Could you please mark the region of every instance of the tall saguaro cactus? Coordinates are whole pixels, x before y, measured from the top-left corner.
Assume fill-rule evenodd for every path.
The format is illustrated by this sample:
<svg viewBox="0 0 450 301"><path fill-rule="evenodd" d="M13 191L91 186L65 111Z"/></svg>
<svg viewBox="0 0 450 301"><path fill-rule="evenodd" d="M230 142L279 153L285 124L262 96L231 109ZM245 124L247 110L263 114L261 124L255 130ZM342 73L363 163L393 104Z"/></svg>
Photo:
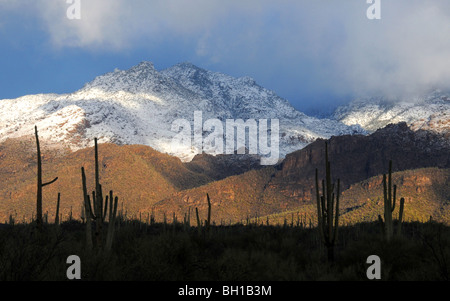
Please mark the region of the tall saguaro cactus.
<svg viewBox="0 0 450 301"><path fill-rule="evenodd" d="M384 223L380 214L379 219L382 224L384 234L387 241L391 240L394 234L393 219L392 215L395 209L396 202L397 186L392 184L392 161L389 161L389 166L388 175L383 174L383 186L384 208ZM399 219L398 234L402 233L401 232L401 225L403 220L404 204L404 198L400 199Z"/></svg>
<svg viewBox="0 0 450 301"><path fill-rule="evenodd" d="M207 220L205 222L206 230L208 231L210 227L211 223L211 203L210 198L208 192L207 195L208 211Z"/></svg>
<svg viewBox="0 0 450 301"><path fill-rule="evenodd" d="M91 207L89 197L87 191L86 181L86 177L84 167L81 168L82 178L83 196L84 204L84 208L86 223L86 245L88 249L92 249L93 245L92 238L92 225L91 220L92 216L91 211Z"/></svg>
<svg viewBox="0 0 450 301"><path fill-rule="evenodd" d="M325 180L322 180L322 197L320 193L318 175L318 169L316 169L315 179L316 185L316 195L318 219L318 226L323 242L327 249L329 263L334 261L334 247L337 240L337 236L339 224L339 212L340 190L340 179L337 180L337 188L334 183L331 182L331 168L328 156L328 144L325 142L325 163L326 175ZM334 192L336 187L336 193Z"/></svg>
<svg viewBox="0 0 450 301"><path fill-rule="evenodd" d="M103 196L102 187L99 180L99 171L98 148L97 140L95 137L95 189L92 193L92 206L89 194L87 193L86 178L84 167L81 168L85 211L86 221L86 231L87 247L91 248L93 244L92 241L92 225L91 220L95 220L95 230L94 234L95 238L96 246L99 250L103 248L103 225L108 215L108 196L106 196L104 200ZM117 212L118 198L113 196L113 191L110 191L109 196L110 209L109 212L109 222L105 249L109 250L111 249Z"/></svg>
<svg viewBox="0 0 450 301"><path fill-rule="evenodd" d="M207 192L207 196L208 210L207 218L205 221L205 230L208 231L209 231L211 224L211 203L210 198L208 193ZM196 212L197 222L198 227L198 231L201 232L203 222L202 224L202 222L199 216L198 208L195 208Z"/></svg>
<svg viewBox="0 0 450 301"><path fill-rule="evenodd" d="M113 238L114 236L115 226L117 211L118 202L118 198L117 195L114 199L113 195L113 191L110 191L109 198L110 205L109 208L109 221L107 235L106 240L106 244L105 249L110 252L112 245ZM106 212L107 205L105 205L105 210Z"/></svg>
<svg viewBox="0 0 450 301"><path fill-rule="evenodd" d="M98 248L102 248L103 223L105 219L107 211L107 207L108 201L106 196L104 212L103 209L103 200L102 187L99 180L99 166L98 151L98 147L97 138L94 139L95 143L95 194L93 193L94 214L93 216L96 222L96 228L95 235ZM92 215L92 210L91 213Z"/></svg>
<svg viewBox="0 0 450 301"><path fill-rule="evenodd" d="M55 223L57 226L60 222L59 214L60 202L61 194L59 193L58 192L57 205L55 217Z"/></svg>
<svg viewBox="0 0 450 301"><path fill-rule="evenodd" d="M40 231L42 228L43 221L42 206L42 197L43 193L42 192L44 187L53 183L57 181L58 177L49 182L43 183L42 180L42 161L38 133L37 126L35 126L35 135L37 150L37 198L36 207L37 205L36 218L37 227Z"/></svg>

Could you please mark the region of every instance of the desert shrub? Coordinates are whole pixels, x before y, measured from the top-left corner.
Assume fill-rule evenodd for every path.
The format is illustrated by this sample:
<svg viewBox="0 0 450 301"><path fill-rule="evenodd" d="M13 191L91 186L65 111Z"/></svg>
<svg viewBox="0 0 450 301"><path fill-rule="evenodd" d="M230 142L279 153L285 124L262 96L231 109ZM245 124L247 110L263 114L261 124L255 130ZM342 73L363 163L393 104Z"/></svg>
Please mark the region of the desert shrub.
<svg viewBox="0 0 450 301"><path fill-rule="evenodd" d="M148 281L171 280L185 281L208 280L239 281L246 280L255 281L348 280L366 280L367 260L368 255L378 255L382 261L382 280L448 280L450 256L450 229L444 225L432 222L422 223L404 223L402 237L395 237L388 243L381 237L379 224L375 222L341 227L336 248L336 262L331 265L327 262L326 253L316 229L286 226L259 226L253 225L213 226L207 231L200 232L194 227L185 227L181 224L161 224L147 225L134 221L123 222L117 230L112 252L87 251L85 244L85 231L82 222L63 222L60 226L45 225L42 234L35 233L35 226L18 224L0 228L0 280L66 280L66 260L69 255L79 255L82 263L82 280L137 280Z"/></svg>

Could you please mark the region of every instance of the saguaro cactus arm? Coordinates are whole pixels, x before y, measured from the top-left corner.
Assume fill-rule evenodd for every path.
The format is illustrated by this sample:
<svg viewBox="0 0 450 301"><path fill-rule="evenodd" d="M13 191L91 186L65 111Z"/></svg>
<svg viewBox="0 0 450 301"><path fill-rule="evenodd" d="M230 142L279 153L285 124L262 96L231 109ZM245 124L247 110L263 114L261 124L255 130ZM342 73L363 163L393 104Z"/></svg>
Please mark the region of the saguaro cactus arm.
<svg viewBox="0 0 450 301"><path fill-rule="evenodd" d="M38 133L37 126L35 126L35 136L37 151L37 198L36 205L37 209L36 214L36 221L38 229L42 228L43 221L42 210L42 188L53 183L57 181L58 177L49 182L45 183L42 182L42 160L41 155L39 138Z"/></svg>
<svg viewBox="0 0 450 301"><path fill-rule="evenodd" d="M42 187L48 186L48 185L52 184L58 180L58 177L56 177L56 178L49 182L45 183L42 184Z"/></svg>

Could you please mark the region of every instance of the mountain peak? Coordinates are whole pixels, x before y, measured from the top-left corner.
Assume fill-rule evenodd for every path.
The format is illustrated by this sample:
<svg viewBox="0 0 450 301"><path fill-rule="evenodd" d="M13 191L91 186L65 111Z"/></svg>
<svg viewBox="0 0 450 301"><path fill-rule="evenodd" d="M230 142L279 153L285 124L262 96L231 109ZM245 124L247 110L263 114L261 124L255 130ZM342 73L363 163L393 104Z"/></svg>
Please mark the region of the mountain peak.
<svg viewBox="0 0 450 301"><path fill-rule="evenodd" d="M147 61L143 61L138 64L139 65L134 66L128 70L136 70L136 69L140 70L144 69L155 70L154 64L151 62Z"/></svg>
<svg viewBox="0 0 450 301"><path fill-rule="evenodd" d="M181 77L179 76L186 77L204 77L211 72L207 70L197 66L190 62L183 62L172 66L162 71L161 72L167 76L172 77Z"/></svg>
<svg viewBox="0 0 450 301"><path fill-rule="evenodd" d="M155 68L153 62L143 61L139 63L139 64L132 67L126 71L125 70L126 74L139 81L140 80L150 77L154 77L159 75L158 71Z"/></svg>
<svg viewBox="0 0 450 301"><path fill-rule="evenodd" d="M197 66L190 62L186 61L186 62L179 63L172 67L177 67L185 69L192 69L201 70L199 69L203 70L203 69Z"/></svg>
<svg viewBox="0 0 450 301"><path fill-rule="evenodd" d="M152 62L143 61L127 70L121 70L115 69L114 72L110 72L99 76L84 86L82 90L89 90L95 88L107 92L113 92L124 91L133 93L144 92L148 92L153 90L155 86L159 84L164 79L155 68Z"/></svg>

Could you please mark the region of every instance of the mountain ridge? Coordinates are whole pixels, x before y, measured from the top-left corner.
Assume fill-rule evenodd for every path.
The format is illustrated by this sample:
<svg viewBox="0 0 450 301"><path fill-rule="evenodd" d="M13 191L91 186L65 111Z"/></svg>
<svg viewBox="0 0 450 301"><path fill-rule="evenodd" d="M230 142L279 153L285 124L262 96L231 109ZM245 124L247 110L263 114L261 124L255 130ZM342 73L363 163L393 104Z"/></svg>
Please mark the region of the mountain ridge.
<svg viewBox="0 0 450 301"><path fill-rule="evenodd" d="M359 126L348 126L335 120L313 118L294 109L290 103L273 92L257 85L255 81L247 77L235 78L221 73L208 71L187 63L177 65L158 72L150 62L142 62L126 70L117 70L98 76L74 93L28 95L14 99L5 99L0 101L0 142L8 138L17 138L23 136L31 137L35 125L39 127L41 138L53 144L76 150L91 146L95 136L101 143L132 144L148 145L162 152L174 155L185 161L189 161L203 150L194 147L184 146L179 147L171 143L176 133L172 131L171 124L178 119L185 119L192 123L195 111L202 111L204 120L215 118L223 121L228 118L237 119L280 119L280 156L282 157L295 150L300 149L318 138L328 138L334 135L357 133L365 133ZM205 150L212 154L222 154L223 150L213 148Z"/></svg>
<svg viewBox="0 0 450 301"><path fill-rule="evenodd" d="M348 125L353 124L358 124L370 133L386 126L390 123L406 122L413 130L426 130L441 134L450 139L450 92L435 90L434 91L420 95L413 96L394 99L390 99L385 97L368 97L356 99L349 103L336 109L332 117L333 118Z"/></svg>

